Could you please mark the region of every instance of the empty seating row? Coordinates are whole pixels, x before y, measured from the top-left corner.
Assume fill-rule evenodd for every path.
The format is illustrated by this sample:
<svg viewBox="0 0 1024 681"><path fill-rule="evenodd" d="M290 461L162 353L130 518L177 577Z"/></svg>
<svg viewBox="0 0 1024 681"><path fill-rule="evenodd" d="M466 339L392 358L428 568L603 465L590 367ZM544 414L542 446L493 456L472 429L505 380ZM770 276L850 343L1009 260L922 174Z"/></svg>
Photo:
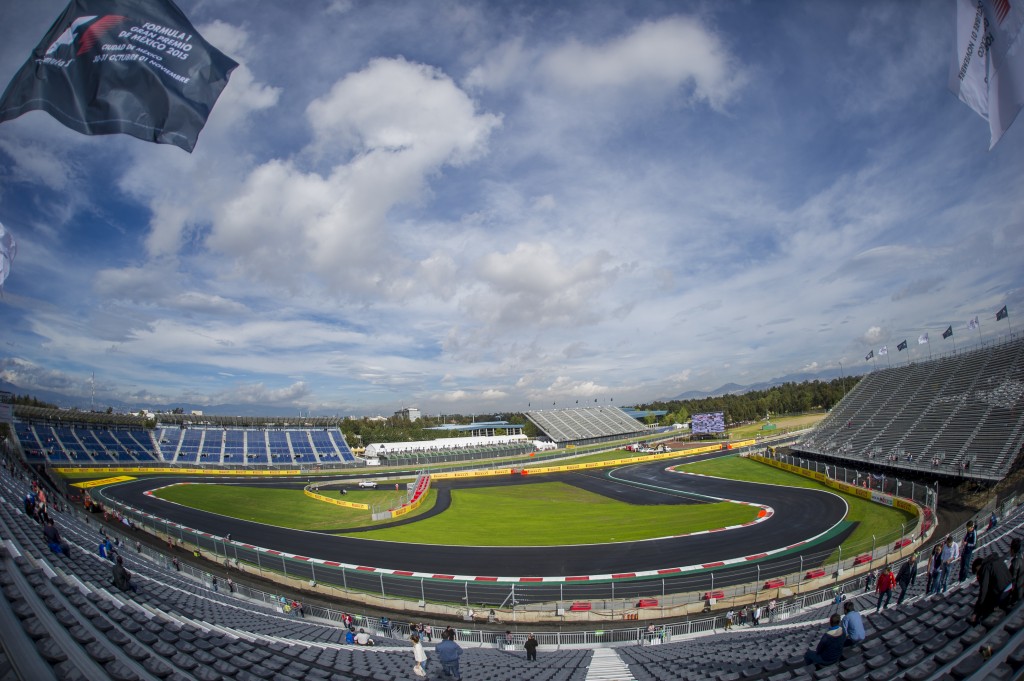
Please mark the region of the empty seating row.
<svg viewBox="0 0 1024 681"><path fill-rule="evenodd" d="M1024 338L928 361L870 372L811 432L802 437L794 447L799 451L892 468L917 470L946 475L994 480L1005 477L1024 446Z"/></svg>

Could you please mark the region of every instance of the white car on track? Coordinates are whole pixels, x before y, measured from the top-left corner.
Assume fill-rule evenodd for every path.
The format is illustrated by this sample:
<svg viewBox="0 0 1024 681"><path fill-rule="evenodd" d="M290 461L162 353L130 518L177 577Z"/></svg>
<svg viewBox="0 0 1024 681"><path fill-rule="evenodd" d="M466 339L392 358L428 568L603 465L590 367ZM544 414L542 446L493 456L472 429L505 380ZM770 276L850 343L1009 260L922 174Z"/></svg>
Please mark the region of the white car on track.
<svg viewBox="0 0 1024 681"><path fill-rule="evenodd" d="M363 480L358 483L358 487L363 488L368 488L375 489L378 485L376 481L370 480Z"/></svg>

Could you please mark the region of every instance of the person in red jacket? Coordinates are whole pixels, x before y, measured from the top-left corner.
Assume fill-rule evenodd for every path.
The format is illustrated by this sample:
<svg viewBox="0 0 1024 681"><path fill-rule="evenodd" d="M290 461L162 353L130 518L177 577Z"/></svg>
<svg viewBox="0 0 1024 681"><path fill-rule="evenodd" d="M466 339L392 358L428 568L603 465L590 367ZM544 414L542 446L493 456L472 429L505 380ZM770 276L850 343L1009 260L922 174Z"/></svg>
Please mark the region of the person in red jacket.
<svg viewBox="0 0 1024 681"><path fill-rule="evenodd" d="M878 601L876 607L876 613L883 608L883 601L885 602L884 608L888 608L896 582L895 577L890 567L887 564L878 578L876 589L878 596Z"/></svg>

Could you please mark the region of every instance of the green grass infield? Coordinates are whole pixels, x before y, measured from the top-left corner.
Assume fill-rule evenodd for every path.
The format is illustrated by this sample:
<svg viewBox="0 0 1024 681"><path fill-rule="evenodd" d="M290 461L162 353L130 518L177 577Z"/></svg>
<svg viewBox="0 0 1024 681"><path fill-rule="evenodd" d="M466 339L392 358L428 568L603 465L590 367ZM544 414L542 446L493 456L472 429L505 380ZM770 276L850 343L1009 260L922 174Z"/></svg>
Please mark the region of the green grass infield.
<svg viewBox="0 0 1024 681"><path fill-rule="evenodd" d="M619 542L663 537L745 523L756 518L759 508L725 502L712 504L639 506L620 502L559 482L539 482L527 485L501 486L453 490L451 507L442 513L416 522L352 535L361 538L417 543L474 546L543 546ZM330 531L385 524L371 521L368 512L335 506L306 497L301 491L236 485L198 484L173 486L154 492L157 497L214 513L294 529ZM373 504L386 501L383 491L348 492L344 500ZM437 492L431 489L427 501L408 517L416 518L434 507Z"/></svg>

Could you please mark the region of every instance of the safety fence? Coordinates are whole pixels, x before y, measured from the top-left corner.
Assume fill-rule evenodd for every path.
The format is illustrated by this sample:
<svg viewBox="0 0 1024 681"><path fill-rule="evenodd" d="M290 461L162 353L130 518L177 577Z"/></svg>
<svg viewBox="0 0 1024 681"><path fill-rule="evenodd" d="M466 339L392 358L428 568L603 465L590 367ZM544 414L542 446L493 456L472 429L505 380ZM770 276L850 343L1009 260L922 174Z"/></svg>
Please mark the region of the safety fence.
<svg viewBox="0 0 1024 681"><path fill-rule="evenodd" d="M920 544L922 523L929 518L932 509L926 505L922 516L902 524L899 529L857 545L835 546L835 542L821 549L808 548L797 553L781 550L737 567L715 570L698 567L667 570L655 577L623 577L580 581L564 578L523 581L517 578L494 578L486 580L462 580L452 576L440 579L346 563L289 555L276 550L238 542L147 514L110 498L106 500L136 524L180 546L194 548L206 556L240 571L318 584L318 590L349 599L367 599L383 607L395 608L436 606L493 608L525 613L533 619L552 618L562 609L569 619L608 622L637 617L663 617L705 607L710 599L718 604L753 601L805 593L834 583L851 571L858 572L907 556ZM910 486L919 503L934 503L934 489ZM904 501L876 491L867 495L876 502L898 505ZM824 470L802 469L808 477L824 477Z"/></svg>

